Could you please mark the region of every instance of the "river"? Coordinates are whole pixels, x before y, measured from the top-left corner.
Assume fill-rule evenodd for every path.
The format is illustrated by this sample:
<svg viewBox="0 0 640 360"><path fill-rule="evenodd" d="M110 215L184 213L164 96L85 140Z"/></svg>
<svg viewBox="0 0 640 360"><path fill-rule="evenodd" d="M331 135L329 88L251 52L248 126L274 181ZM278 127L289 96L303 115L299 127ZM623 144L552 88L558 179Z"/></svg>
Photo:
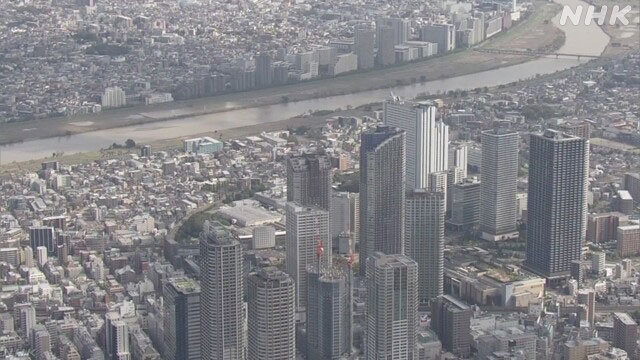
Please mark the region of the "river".
<svg viewBox="0 0 640 360"><path fill-rule="evenodd" d="M214 130L222 131L226 129L284 120L312 110L332 110L338 108L354 107L383 100L392 90L395 95L405 98L413 98L424 93L432 94L454 90L461 90L496 86L547 74L577 66L586 61L573 58L557 58L553 57L539 58L520 64L463 76L378 90L258 107L144 124L89 132L70 136L32 140L0 147L2 163L48 158L54 152L74 153L99 150L115 142L124 143L126 139L132 138L138 143L146 143L166 139L188 136ZM594 21L589 25L582 24L575 26L569 22L564 26L559 26L559 13L552 22L565 33L566 42L558 52L594 56L600 55L605 49L610 39ZM578 0L553 0L558 4L567 5L574 9L577 5L588 6L585 2Z"/></svg>

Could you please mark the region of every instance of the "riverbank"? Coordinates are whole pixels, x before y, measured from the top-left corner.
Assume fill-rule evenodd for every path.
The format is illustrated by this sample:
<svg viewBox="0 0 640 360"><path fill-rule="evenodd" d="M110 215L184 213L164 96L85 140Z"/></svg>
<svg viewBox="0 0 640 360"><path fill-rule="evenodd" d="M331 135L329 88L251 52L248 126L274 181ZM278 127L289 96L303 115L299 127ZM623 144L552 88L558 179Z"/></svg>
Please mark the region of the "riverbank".
<svg viewBox="0 0 640 360"><path fill-rule="evenodd" d="M467 49L455 53L423 61L362 73L351 74L339 77L252 91L177 102L147 107L127 108L107 111L103 113L69 118L50 118L0 125L0 145L4 145L38 139L72 135L127 126L179 119L290 102L294 102L331 96L344 95L396 86L446 79L490 70L523 63L531 60L531 57L482 53ZM564 43L564 34L549 21L561 9L560 5L543 1L534 1L535 9L527 19L519 23L509 30L485 42L483 46L499 48L521 48L548 49L552 47L558 47Z"/></svg>
<svg viewBox="0 0 640 360"><path fill-rule="evenodd" d="M258 125L241 126L219 131L203 131L194 133L193 137L209 136L223 140L235 139L267 132L300 127L319 128L325 125L328 118L341 116L345 117L354 116L361 117L365 115L373 116L373 112L368 109L380 108L380 101L374 101L354 109L345 109L319 115L303 116L296 116L281 121L265 122ZM106 149L97 151L89 151L65 155L54 158L50 157L42 159L19 162L14 162L0 166L0 175L16 174L28 171L37 171L40 167L41 162L54 159L64 165L81 164L103 159L120 159L125 158L138 151L137 149ZM511 84L489 87L488 91L492 93L509 92L515 90L525 82L531 84L540 84L551 79L557 79L576 71L573 67L565 70L531 79L517 82ZM170 151L182 148L182 136L144 143L151 146L153 152L160 151ZM607 59L599 59L590 62L582 67L583 72L597 68L605 63Z"/></svg>

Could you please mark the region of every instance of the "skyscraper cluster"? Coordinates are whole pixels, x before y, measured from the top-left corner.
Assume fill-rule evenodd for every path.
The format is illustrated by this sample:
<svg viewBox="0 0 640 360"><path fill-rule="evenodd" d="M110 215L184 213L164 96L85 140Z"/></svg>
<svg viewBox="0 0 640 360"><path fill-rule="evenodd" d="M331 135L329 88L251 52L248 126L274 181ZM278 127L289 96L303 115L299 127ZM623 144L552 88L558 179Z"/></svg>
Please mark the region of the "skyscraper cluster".
<svg viewBox="0 0 640 360"><path fill-rule="evenodd" d="M448 201L451 224L464 228L477 224L485 240L498 241L517 237L517 186L520 140L518 132L502 129L482 131L482 172L479 180L467 175L467 143L455 142L450 149L448 126L436 118L435 104L406 102L394 97L384 104L384 124L362 133L360 149L360 190L358 194L333 192L331 159L321 152L290 156L287 160L286 251L284 271L271 267L245 270L241 245L226 228L206 221L200 237L201 263L201 288L186 279L172 279L164 284L165 355L171 359L293 359L299 349L304 349L309 360L334 359L353 355L353 251L358 240L360 273L366 286L366 310L364 314L364 358L369 359L414 359L418 351L419 310L431 310L431 327L441 340L443 348L460 357L469 356L471 339L469 331L472 309L460 300L444 293L444 235ZM525 266L531 271L550 279L567 276L579 259L584 223L584 206L588 157L587 140L553 130L530 136L528 216L529 220ZM109 323L116 353L121 330L118 318ZM348 254L347 265L334 262L333 252ZM592 309L588 314L590 322L594 322Z"/></svg>

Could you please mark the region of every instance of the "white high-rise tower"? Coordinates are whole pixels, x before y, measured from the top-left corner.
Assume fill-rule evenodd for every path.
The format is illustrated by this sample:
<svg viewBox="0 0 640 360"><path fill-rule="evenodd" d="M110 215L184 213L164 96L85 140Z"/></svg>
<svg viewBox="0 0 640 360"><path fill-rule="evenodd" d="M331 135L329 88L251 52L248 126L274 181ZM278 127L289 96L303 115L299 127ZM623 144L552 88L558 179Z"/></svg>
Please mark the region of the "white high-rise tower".
<svg viewBox="0 0 640 360"><path fill-rule="evenodd" d="M436 106L431 102L414 102L404 101L397 97L393 97L384 102L384 125L400 128L406 132L406 176L407 188L426 188L430 186L428 177L431 173L444 171L448 170L449 142L448 126L441 121L436 121Z"/></svg>

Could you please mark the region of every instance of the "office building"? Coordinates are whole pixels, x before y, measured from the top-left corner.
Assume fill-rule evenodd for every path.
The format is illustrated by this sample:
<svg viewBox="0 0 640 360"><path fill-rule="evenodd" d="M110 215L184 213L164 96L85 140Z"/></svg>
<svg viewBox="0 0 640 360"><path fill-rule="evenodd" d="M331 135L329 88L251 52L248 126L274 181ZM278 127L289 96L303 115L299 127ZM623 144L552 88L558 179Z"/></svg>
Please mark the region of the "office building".
<svg viewBox="0 0 640 360"><path fill-rule="evenodd" d="M428 24L420 29L420 40L425 42L438 43L438 54L444 54L455 49L456 47L456 34L455 25L451 24Z"/></svg>
<svg viewBox="0 0 640 360"><path fill-rule="evenodd" d="M262 53L257 55L255 59L255 63L256 73L255 71L256 85L258 87L264 87L269 86L273 83L274 71L273 64L271 56L267 53Z"/></svg>
<svg viewBox="0 0 640 360"><path fill-rule="evenodd" d="M459 182L466 178L468 174L468 144L464 142L449 143L448 156L448 169L460 169L461 173L457 178L455 183Z"/></svg>
<svg viewBox="0 0 640 360"><path fill-rule="evenodd" d="M454 229L461 230L471 228L479 223L480 215L481 183L475 178L468 178L460 184L453 184L449 190L451 199L450 213L450 217L447 221L448 226Z"/></svg>
<svg viewBox="0 0 640 360"><path fill-rule="evenodd" d="M105 315L105 340L106 338L105 351L106 359L111 360L129 360L131 356L129 349L129 330L128 325L121 317L119 313L113 312L107 312Z"/></svg>
<svg viewBox="0 0 640 360"><path fill-rule="evenodd" d="M19 318L20 332L24 338L28 338L31 334L32 330L36 325L36 320L37 322L35 308L30 304L25 304L24 306L16 307L19 312Z"/></svg>
<svg viewBox="0 0 640 360"><path fill-rule="evenodd" d="M378 126L376 130L362 134L360 153L360 195L359 199L360 207L360 264L364 265L368 255L378 251L388 254L404 254L404 222L405 184L405 132L399 129L386 126ZM364 276L366 266L360 266L361 272Z"/></svg>
<svg viewBox="0 0 640 360"><path fill-rule="evenodd" d="M113 108L117 107L121 107L126 105L126 98L125 91L117 86L112 87L107 87L101 97L101 103L102 107L106 108L113 107Z"/></svg>
<svg viewBox="0 0 640 360"><path fill-rule="evenodd" d="M579 287L582 282L583 282L584 276L584 272L582 264L582 261L578 260L574 260L571 264L571 278L573 278L577 283Z"/></svg>
<svg viewBox="0 0 640 360"><path fill-rule="evenodd" d="M354 245L358 239L359 223L359 214L358 193L338 192L333 192L331 206L332 210L330 215L331 221L331 235L334 249L340 249L339 238L344 237L348 240L347 249L344 249L344 245L341 247L347 252L341 251L340 252L347 255L349 248L352 252L354 249Z"/></svg>
<svg viewBox="0 0 640 360"><path fill-rule="evenodd" d="M449 141L448 126L441 121L436 121L436 105L430 102L411 102L402 100L397 96L386 100L384 104L384 121L385 125L398 128L405 131L406 143L406 174L407 188L429 188L428 178L429 174L449 170Z"/></svg>
<svg viewBox="0 0 640 360"><path fill-rule="evenodd" d="M145 145L140 148L140 157L147 158L149 158L151 155L151 146L149 145Z"/></svg>
<svg viewBox="0 0 640 360"><path fill-rule="evenodd" d="M164 343L165 349L164 354L164 358L168 360L197 360L201 358L201 346L202 342L201 331L201 316L200 305L201 289L198 283L191 279L180 277L182 278L169 278L164 284L163 292L164 302Z"/></svg>
<svg viewBox="0 0 640 360"><path fill-rule="evenodd" d="M307 291L307 278L306 274L308 266L317 263L317 250L319 245L323 246L325 250L321 257L322 266L327 267L332 263L330 230L329 227L329 212L316 207L307 207L294 203L288 202L286 208L286 271L293 278L296 285L297 307L302 310L306 307Z"/></svg>
<svg viewBox="0 0 640 360"><path fill-rule="evenodd" d="M419 304L420 308L426 308L431 300L443 294L444 242L444 229L445 203L444 192L432 192L422 189L417 189L407 193L405 211L405 253L418 264L418 292Z"/></svg>
<svg viewBox="0 0 640 360"><path fill-rule="evenodd" d="M24 256L23 260L23 264L28 268L30 268L34 267L34 257L33 248L29 246L25 246L24 248L24 252L23 256Z"/></svg>
<svg viewBox="0 0 640 360"><path fill-rule="evenodd" d="M358 70L365 70L373 68L375 59L374 55L375 35L375 31L367 28L356 28L354 31L354 51L357 56Z"/></svg>
<svg viewBox="0 0 640 360"><path fill-rule="evenodd" d="M352 325L351 308L351 296L349 278L345 272L335 268L323 269L319 272L316 266L311 266L308 273L308 282L309 286L306 328L308 359L313 360L338 359L347 356L351 350Z"/></svg>
<svg viewBox="0 0 640 360"><path fill-rule="evenodd" d="M605 243L616 240L618 226L627 224L628 220L627 216L621 213L615 212L609 212L611 213L589 214L587 220L587 234L586 239L588 242L599 243Z"/></svg>
<svg viewBox="0 0 640 360"><path fill-rule="evenodd" d="M43 246L40 246L36 248L37 260L38 266L42 267L47 263L48 259L48 253L47 248Z"/></svg>
<svg viewBox="0 0 640 360"><path fill-rule="evenodd" d="M380 360L384 359L405 360L413 359L416 351L418 312L418 264L405 255L386 255L380 252L374 252L367 261L366 280L368 295L366 318L365 360Z"/></svg>
<svg viewBox="0 0 640 360"><path fill-rule="evenodd" d="M519 136L517 132L498 128L482 132L482 169L480 177L481 183L481 198L480 229L482 233L482 238L489 241L498 241L512 239L518 237L516 218L516 202L519 161L518 153L519 147Z"/></svg>
<svg viewBox="0 0 640 360"><path fill-rule="evenodd" d="M57 246L57 239L54 227L48 226L38 226L36 227L31 227L29 231L30 235L30 245L32 249L36 249L37 247L42 246L46 247L49 256L56 256Z"/></svg>
<svg viewBox="0 0 640 360"><path fill-rule="evenodd" d="M577 301L579 305L584 305L587 311L586 315L586 319L579 319L582 320L588 320L589 326L593 328L595 325L595 308L596 302L595 295L595 291L590 289L582 289L578 291Z"/></svg>
<svg viewBox="0 0 640 360"><path fill-rule="evenodd" d="M200 238L200 245L201 293L200 297L201 309L201 359L206 360L244 359L245 353L243 286L243 258L241 245L227 230L206 220Z"/></svg>
<svg viewBox="0 0 640 360"><path fill-rule="evenodd" d="M463 358L468 357L470 353L471 334L470 333L470 322L473 311L470 307L461 301L449 295L445 295L436 299L432 304L432 313L431 328L438 336L442 344L443 348L457 356Z"/></svg>
<svg viewBox="0 0 640 360"><path fill-rule="evenodd" d="M248 276L248 348L247 355L249 360L260 360L264 359L283 360L295 359L296 355L295 318L296 303L295 296L295 285L292 278L287 274L274 268L262 268Z"/></svg>
<svg viewBox="0 0 640 360"><path fill-rule="evenodd" d="M0 249L0 262L4 262L12 266L17 268L20 264L19 248L13 247L9 248L4 248Z"/></svg>
<svg viewBox="0 0 640 360"><path fill-rule="evenodd" d="M43 359L46 353L51 354L52 349L51 346L51 336L44 325L36 325L32 330L30 337L31 341L31 348L34 354L35 359Z"/></svg>
<svg viewBox="0 0 640 360"><path fill-rule="evenodd" d="M623 185L624 189L628 191L631 196L636 202L640 201L640 174L636 173L627 173L624 177Z"/></svg>
<svg viewBox="0 0 640 360"><path fill-rule="evenodd" d="M394 31L392 27L382 25L376 27L377 40L378 47L376 56L377 66L386 66L391 65L395 63L395 35Z"/></svg>
<svg viewBox="0 0 640 360"><path fill-rule="evenodd" d="M556 126L557 129L568 134L588 140L590 139L590 124L584 120L580 122L567 122Z"/></svg>
<svg viewBox="0 0 640 360"><path fill-rule="evenodd" d="M379 28L384 27L388 27L392 29L393 33L393 45L400 45L406 42L410 39L411 33L411 24L409 19L395 18L377 18L376 21L376 27Z"/></svg>
<svg viewBox="0 0 640 360"><path fill-rule="evenodd" d="M287 201L291 202L295 202L303 206L315 206L328 211L330 210L330 204L332 177L333 176L330 158L324 154L302 154L304 155L290 157L287 161Z"/></svg>
<svg viewBox="0 0 640 360"><path fill-rule="evenodd" d="M592 271L599 274L605 270L606 258L606 254L603 252L594 252L592 255Z"/></svg>
<svg viewBox="0 0 640 360"><path fill-rule="evenodd" d="M638 335L638 325L628 313L618 312L614 314L613 346L626 351L630 359L636 359Z"/></svg>
<svg viewBox="0 0 640 360"><path fill-rule="evenodd" d="M640 225L629 225L619 226L617 229L617 251L620 257L630 257L640 255Z"/></svg>
<svg viewBox="0 0 640 360"><path fill-rule="evenodd" d="M626 190L618 190L617 195L616 204L615 202L616 210L620 212L627 215L632 215L635 209L634 204L634 200L630 194L630 192Z"/></svg>
<svg viewBox="0 0 640 360"><path fill-rule="evenodd" d="M527 241L525 266L530 270L549 279L565 277L569 275L571 261L580 259L582 240L585 230L586 215L584 211L586 177L588 173L587 161L586 140L547 129L543 134L535 134L530 137L529 183Z"/></svg>
<svg viewBox="0 0 640 360"><path fill-rule="evenodd" d="M252 249L260 249L275 248L275 228L272 226L257 226L253 228L252 235Z"/></svg>

